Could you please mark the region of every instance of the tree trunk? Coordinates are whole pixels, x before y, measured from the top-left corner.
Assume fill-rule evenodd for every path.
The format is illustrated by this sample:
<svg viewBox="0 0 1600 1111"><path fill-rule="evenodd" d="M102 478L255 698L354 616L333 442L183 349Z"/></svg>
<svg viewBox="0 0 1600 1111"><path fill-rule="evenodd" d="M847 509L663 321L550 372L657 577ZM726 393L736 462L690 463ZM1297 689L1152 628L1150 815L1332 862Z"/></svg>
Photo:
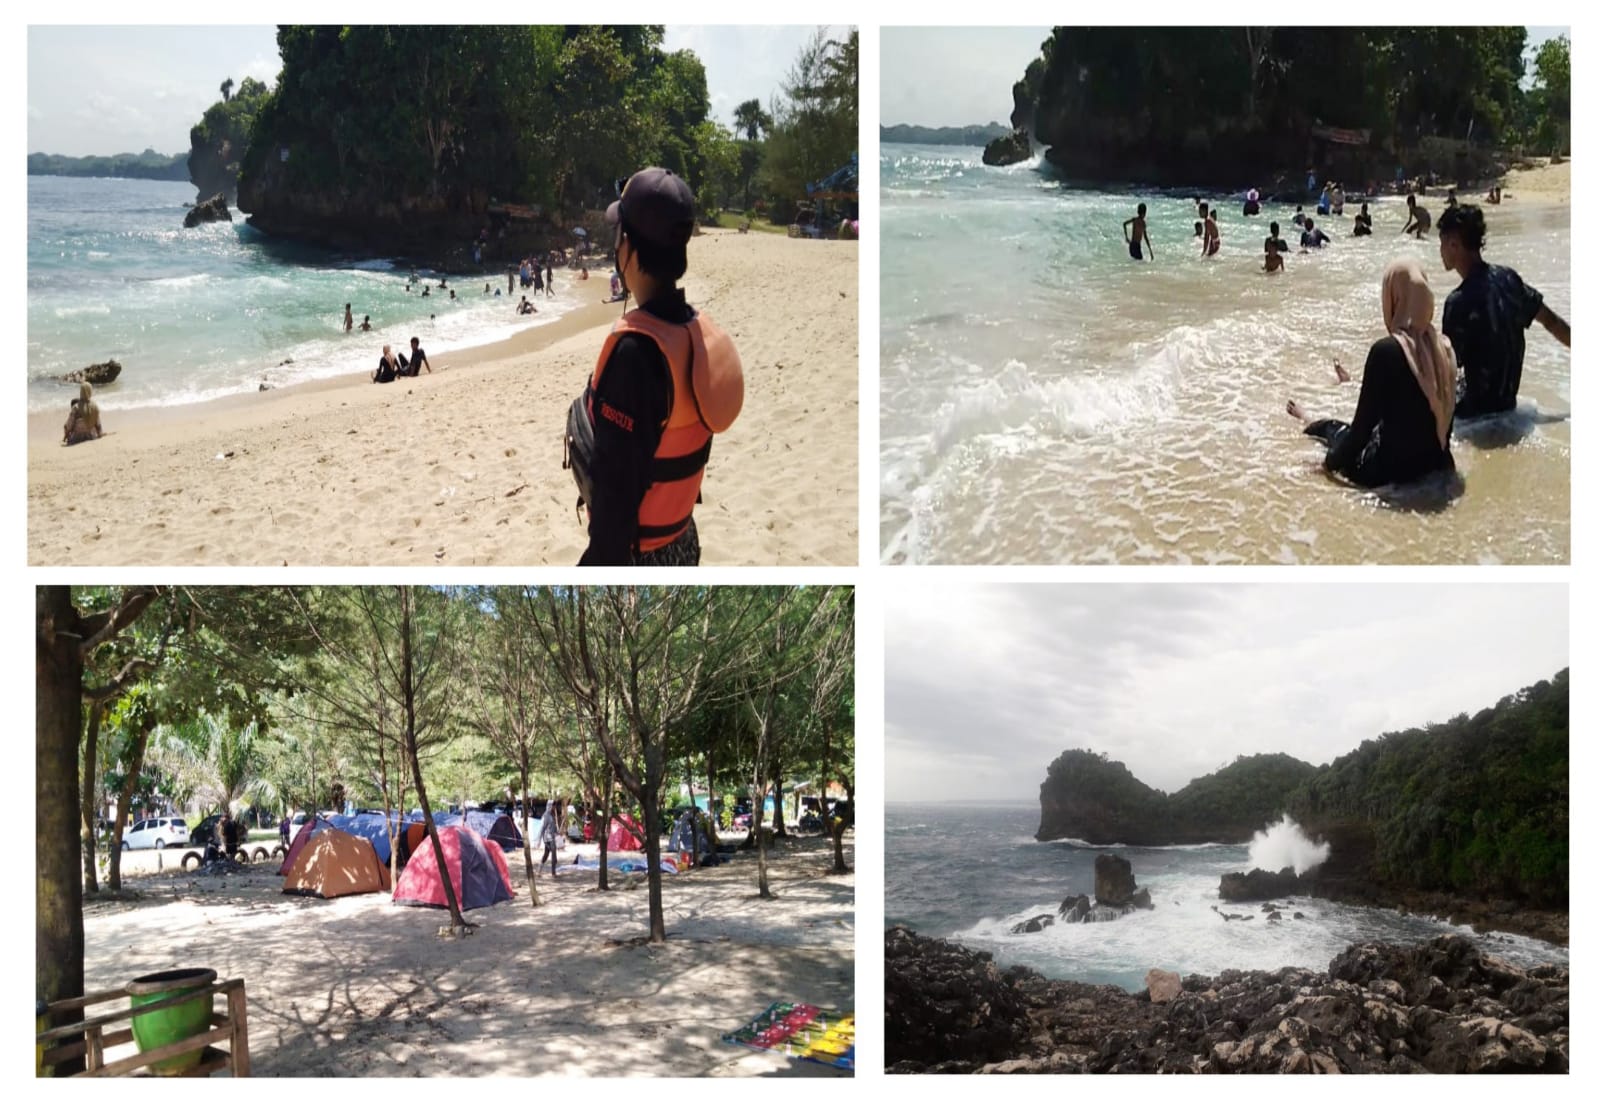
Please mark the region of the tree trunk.
<svg viewBox="0 0 1600 1111"><path fill-rule="evenodd" d="M452 925L458 929L467 925L462 915L427 799L417 750L412 645L412 599L409 587L402 586L402 656L405 711L406 715L405 730L406 745L413 779L417 787L425 825L445 892Z"/></svg>
<svg viewBox="0 0 1600 1111"><path fill-rule="evenodd" d="M844 858L842 843L846 825L841 819L833 830L833 836L835 859L833 869L834 874L846 874L849 870ZM853 785L849 779L842 779L847 795L847 799L851 804L851 811L853 815Z"/></svg>
<svg viewBox="0 0 1600 1111"><path fill-rule="evenodd" d="M771 834L762 826L757 826L758 861L758 895L762 898L773 898L769 885L767 849L771 840Z"/></svg>
<svg viewBox="0 0 1600 1111"><path fill-rule="evenodd" d="M96 863L98 804L100 792L96 781L98 777L98 750L100 726L104 711L103 703L97 701L90 704L82 757L80 798L81 814L80 836L83 850L83 881L85 894L97 894L99 889Z"/></svg>
<svg viewBox="0 0 1600 1111"><path fill-rule="evenodd" d="M609 890L608 873L608 840L611 804L614 788L614 771L608 771L604 787L604 794L597 809L596 828L599 845L599 863L598 890Z"/></svg>
<svg viewBox="0 0 1600 1111"><path fill-rule="evenodd" d="M519 768L522 800L524 855L530 893L531 906L536 908L540 905L536 887L537 870L531 854L531 811L527 749L524 744L521 751L521 758ZM553 799L546 802L547 809L555 804Z"/></svg>
<svg viewBox="0 0 1600 1111"><path fill-rule="evenodd" d="M831 739L831 729L825 719L823 727L824 745L821 766L820 808L825 830L829 830L831 826L828 803L828 792L830 771Z"/></svg>
<svg viewBox="0 0 1600 1111"><path fill-rule="evenodd" d="M147 711L144 719L137 726L128 757L122 785L119 792L116 816L111 830L108 847L109 855L108 888L114 892L121 892L120 858L121 854L121 843L126 827L133 794L142 770L142 762L147 748L148 738L154 727L154 718Z"/></svg>
<svg viewBox="0 0 1600 1111"><path fill-rule="evenodd" d="M775 807L774 838L783 838L788 836L785 823L784 812L784 796L781 760L774 758L772 771L773 793Z"/></svg>
<svg viewBox="0 0 1600 1111"><path fill-rule="evenodd" d="M707 772L706 785L707 789L706 810L712 821L712 828L720 828L719 815L714 812L715 804L715 768L714 757L715 747L714 743L707 746Z"/></svg>
<svg viewBox="0 0 1600 1111"><path fill-rule="evenodd" d="M77 754L82 731L83 697L79 623L68 586L36 587L36 787L35 843L36 861L36 1000L53 1001L84 995L84 945L77 795ZM58 1065L57 1075L82 1071L81 1059ZM54 1016L62 1024L81 1021L82 1011Z"/></svg>

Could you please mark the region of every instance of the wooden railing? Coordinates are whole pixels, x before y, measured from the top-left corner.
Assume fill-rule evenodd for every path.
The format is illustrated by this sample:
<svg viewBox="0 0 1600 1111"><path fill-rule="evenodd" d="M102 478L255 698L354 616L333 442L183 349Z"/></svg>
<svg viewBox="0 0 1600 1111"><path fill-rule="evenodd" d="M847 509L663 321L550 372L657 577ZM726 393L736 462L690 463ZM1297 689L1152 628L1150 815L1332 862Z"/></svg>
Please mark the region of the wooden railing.
<svg viewBox="0 0 1600 1111"><path fill-rule="evenodd" d="M77 1076L149 1075L147 1068L196 1049L204 1050L199 1063L179 1076L208 1076L225 1069L232 1076L250 1075L245 987L242 978L201 986L171 997L136 1007L127 1007L41 1031L35 1041L45 1047L42 1064L47 1068L76 1061L85 1067ZM105 1050L133 1042L132 1018L203 997L225 996L222 1011L213 1008L208 1029L170 1045L106 1063ZM129 998L124 988L48 1003L46 1021ZM225 1041L227 1049L216 1048Z"/></svg>

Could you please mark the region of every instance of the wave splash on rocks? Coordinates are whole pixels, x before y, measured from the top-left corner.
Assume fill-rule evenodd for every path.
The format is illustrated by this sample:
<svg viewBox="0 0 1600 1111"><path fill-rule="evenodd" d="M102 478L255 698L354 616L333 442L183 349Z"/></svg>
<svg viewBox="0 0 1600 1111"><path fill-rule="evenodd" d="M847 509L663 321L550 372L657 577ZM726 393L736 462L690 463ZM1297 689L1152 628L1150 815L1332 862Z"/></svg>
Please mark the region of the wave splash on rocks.
<svg viewBox="0 0 1600 1111"><path fill-rule="evenodd" d="M1002 969L985 953L895 926L886 931L885 1048L890 1072L1108 1073L1113 1072L1258 1073L1568 1072L1568 970L1549 964L1524 969L1485 954L1466 938L1446 935L1412 947L1373 941L1351 945L1331 961L1327 972L1290 968L1270 972L1228 970L1212 977L1152 971L1149 990L1133 994L1112 986L1049 980L1024 967Z"/></svg>

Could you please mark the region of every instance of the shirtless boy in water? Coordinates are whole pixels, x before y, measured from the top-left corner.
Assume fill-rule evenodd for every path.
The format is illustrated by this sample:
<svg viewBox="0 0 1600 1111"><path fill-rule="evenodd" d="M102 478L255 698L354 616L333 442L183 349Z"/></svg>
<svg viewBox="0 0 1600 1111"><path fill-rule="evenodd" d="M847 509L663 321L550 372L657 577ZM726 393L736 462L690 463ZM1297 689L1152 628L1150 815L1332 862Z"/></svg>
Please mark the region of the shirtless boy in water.
<svg viewBox="0 0 1600 1111"><path fill-rule="evenodd" d="M1136 216L1124 222L1123 228L1125 240L1128 244L1130 257L1136 260L1142 260L1144 256L1141 252L1140 240L1149 250L1151 260L1153 260L1153 246L1149 241L1146 218L1147 206L1141 202L1137 207ZM1131 225L1132 231L1131 237L1129 231Z"/></svg>
<svg viewBox="0 0 1600 1111"><path fill-rule="evenodd" d="M1407 204L1410 215L1407 223L1401 234L1414 234L1415 238L1421 239L1431 227L1431 216L1426 208L1418 205L1414 194L1407 194Z"/></svg>
<svg viewBox="0 0 1600 1111"><path fill-rule="evenodd" d="M1220 249L1220 235L1216 222L1215 211L1203 206L1202 213L1204 220L1204 233L1202 247L1202 257L1210 257L1216 255Z"/></svg>

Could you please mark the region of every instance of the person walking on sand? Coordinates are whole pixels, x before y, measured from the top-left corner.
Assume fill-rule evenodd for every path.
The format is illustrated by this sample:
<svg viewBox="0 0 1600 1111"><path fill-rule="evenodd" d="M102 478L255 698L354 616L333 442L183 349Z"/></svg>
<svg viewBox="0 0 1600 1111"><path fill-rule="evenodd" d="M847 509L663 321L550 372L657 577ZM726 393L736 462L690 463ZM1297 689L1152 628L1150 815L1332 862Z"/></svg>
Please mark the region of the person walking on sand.
<svg viewBox="0 0 1600 1111"><path fill-rule="evenodd" d="M351 331L353 327L353 320L351 303L347 303L344 307L344 329L347 333Z"/></svg>
<svg viewBox="0 0 1600 1111"><path fill-rule="evenodd" d="M693 566L699 564L700 546L694 515L714 434L727 430L739 414L745 396L742 366L732 339L707 316L691 307L678 283L688 268L687 249L695 222L695 199L687 184L669 169L649 168L634 173L605 216L613 229L616 264L639 307L623 315L604 344L584 394L568 413L568 443L580 504L589 506L589 542L579 565Z"/></svg>
<svg viewBox="0 0 1600 1111"><path fill-rule="evenodd" d="M1431 226L1431 216L1426 208L1417 204L1415 194L1407 194L1407 204L1409 216L1407 224L1402 230L1402 234L1414 234L1415 238L1420 239L1425 235Z"/></svg>
<svg viewBox="0 0 1600 1111"><path fill-rule="evenodd" d="M1433 326L1434 299L1421 266L1415 258L1401 258L1387 266L1380 290L1385 335L1370 347L1352 423L1329 419L1311 421L1302 407L1292 399L1286 404L1289 415L1305 423L1304 432L1328 446L1322 467L1360 487L1369 488L1414 481L1436 472L1455 470L1448 443L1455 410L1457 366L1449 343ZM1343 382L1349 377L1337 363L1335 372Z"/></svg>
<svg viewBox="0 0 1600 1111"><path fill-rule="evenodd" d="M1153 246L1149 240L1147 224L1147 205L1141 202L1137 207L1135 216L1125 221L1123 225L1124 238L1128 245L1130 257L1135 260L1143 260L1141 249L1141 241L1149 250L1151 260L1153 261ZM1130 226L1132 231L1130 236Z"/></svg>
<svg viewBox="0 0 1600 1111"><path fill-rule="evenodd" d="M1525 331L1538 321L1561 345L1571 348L1569 323L1549 308L1539 291L1526 284L1518 273L1509 267L1487 263L1481 255L1487 232L1484 214L1477 205L1465 204L1448 209L1441 216L1438 227L1441 264L1461 278L1460 284L1446 296L1441 328L1452 344L1461 369L1456 409L1458 417L1469 418L1510 411L1516 406L1525 352Z"/></svg>
<svg viewBox="0 0 1600 1111"><path fill-rule="evenodd" d="M68 417L64 426L63 443L68 446L86 441L100 438L103 434L98 406L92 399L92 387L88 382L80 383L79 397L70 401Z"/></svg>
<svg viewBox="0 0 1600 1111"><path fill-rule="evenodd" d="M543 853L539 866L540 871L547 860L550 864L552 879L557 879L558 810L556 800L551 799L546 804L538 830L538 837L543 847Z"/></svg>

